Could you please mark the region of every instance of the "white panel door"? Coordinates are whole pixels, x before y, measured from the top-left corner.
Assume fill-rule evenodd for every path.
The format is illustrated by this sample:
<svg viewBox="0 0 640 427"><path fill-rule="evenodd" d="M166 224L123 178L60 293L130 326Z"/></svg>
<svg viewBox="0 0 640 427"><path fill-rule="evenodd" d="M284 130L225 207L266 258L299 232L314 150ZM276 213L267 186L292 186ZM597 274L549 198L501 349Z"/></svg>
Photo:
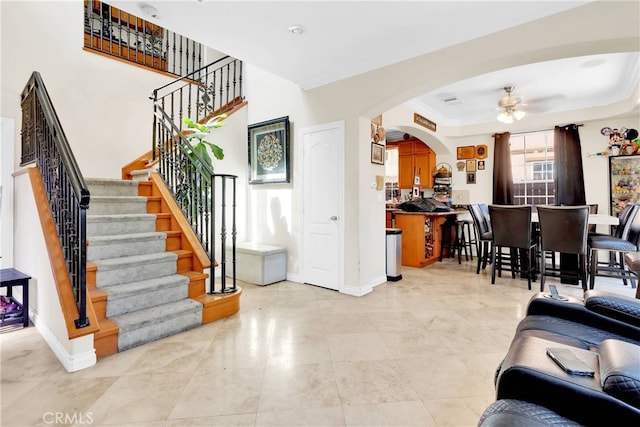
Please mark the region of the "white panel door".
<svg viewBox="0 0 640 427"><path fill-rule="evenodd" d="M340 291L343 281L343 244L344 226L342 217L343 213L344 151L344 126L343 121L301 130L303 146L303 282Z"/></svg>

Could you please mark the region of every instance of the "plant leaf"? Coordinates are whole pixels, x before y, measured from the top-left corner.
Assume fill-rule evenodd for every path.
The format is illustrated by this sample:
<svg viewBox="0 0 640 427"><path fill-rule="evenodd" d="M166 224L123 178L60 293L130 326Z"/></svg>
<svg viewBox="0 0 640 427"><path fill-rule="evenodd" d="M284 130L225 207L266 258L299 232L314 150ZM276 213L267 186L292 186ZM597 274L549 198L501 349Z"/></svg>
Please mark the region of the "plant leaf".
<svg viewBox="0 0 640 427"><path fill-rule="evenodd" d="M213 154L216 159L221 160L225 157L224 156L223 149L220 147L214 144L211 144L210 147Z"/></svg>
<svg viewBox="0 0 640 427"><path fill-rule="evenodd" d="M193 147L194 149L203 159L209 166L213 166L212 165L211 159L206 146L202 144L198 144Z"/></svg>

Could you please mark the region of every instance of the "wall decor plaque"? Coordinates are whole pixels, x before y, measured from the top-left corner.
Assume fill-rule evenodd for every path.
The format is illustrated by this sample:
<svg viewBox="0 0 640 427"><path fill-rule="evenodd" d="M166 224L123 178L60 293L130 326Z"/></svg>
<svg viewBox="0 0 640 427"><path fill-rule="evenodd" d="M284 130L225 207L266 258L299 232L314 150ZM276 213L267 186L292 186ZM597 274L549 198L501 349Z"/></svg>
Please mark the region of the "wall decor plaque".
<svg viewBox="0 0 640 427"><path fill-rule="evenodd" d="M457 160L471 159L475 158L475 146L460 146L462 147L457 147Z"/></svg>
<svg viewBox="0 0 640 427"><path fill-rule="evenodd" d="M436 123L421 115L417 113L414 113L414 122L421 125L434 132L436 132Z"/></svg>
<svg viewBox="0 0 640 427"><path fill-rule="evenodd" d="M475 157L478 159L483 159L487 158L488 153L488 149L487 145L478 145L476 146L475 147Z"/></svg>

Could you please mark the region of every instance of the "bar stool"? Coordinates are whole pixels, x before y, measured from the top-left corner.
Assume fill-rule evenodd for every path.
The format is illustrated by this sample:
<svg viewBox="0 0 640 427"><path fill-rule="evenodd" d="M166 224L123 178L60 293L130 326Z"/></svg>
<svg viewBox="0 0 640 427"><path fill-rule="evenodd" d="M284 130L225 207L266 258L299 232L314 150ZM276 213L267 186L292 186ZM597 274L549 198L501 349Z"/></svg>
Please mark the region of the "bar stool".
<svg viewBox="0 0 640 427"><path fill-rule="evenodd" d="M452 215L447 216L445 221L442 225L441 240L441 247L440 252L439 261L443 260L445 252L447 252L448 257L455 257L455 253L458 246L458 234L456 217Z"/></svg>
<svg viewBox="0 0 640 427"><path fill-rule="evenodd" d="M475 228L473 231L473 238L471 228L472 221L468 219L457 219L457 230L456 249L458 253L458 260L460 265L461 263L462 250L464 252L466 262L470 259L473 260L473 247L476 243Z"/></svg>

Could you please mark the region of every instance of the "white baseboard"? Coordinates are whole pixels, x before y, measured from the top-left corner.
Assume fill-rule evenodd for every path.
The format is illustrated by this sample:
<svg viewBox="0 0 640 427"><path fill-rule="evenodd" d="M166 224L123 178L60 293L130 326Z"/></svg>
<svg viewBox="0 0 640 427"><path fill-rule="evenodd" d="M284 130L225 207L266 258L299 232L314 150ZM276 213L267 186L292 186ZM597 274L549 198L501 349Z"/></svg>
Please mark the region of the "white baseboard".
<svg viewBox="0 0 640 427"><path fill-rule="evenodd" d="M361 287L345 286L341 292L342 293L347 295L356 296L362 296L372 292L373 288L369 285L370 286Z"/></svg>
<svg viewBox="0 0 640 427"><path fill-rule="evenodd" d="M301 278L298 274L292 273L287 272L286 279L288 281L299 283L303 283Z"/></svg>
<svg viewBox="0 0 640 427"><path fill-rule="evenodd" d="M84 348L84 351L81 350L74 354L70 354L55 335L41 319L37 313L30 311L30 317L35 327L61 363L67 372L75 372L95 365L97 361L95 350L93 343L93 334L70 340L72 347Z"/></svg>
<svg viewBox="0 0 640 427"><path fill-rule="evenodd" d="M370 285L372 288L387 282L387 278L386 275L373 279L370 283Z"/></svg>

